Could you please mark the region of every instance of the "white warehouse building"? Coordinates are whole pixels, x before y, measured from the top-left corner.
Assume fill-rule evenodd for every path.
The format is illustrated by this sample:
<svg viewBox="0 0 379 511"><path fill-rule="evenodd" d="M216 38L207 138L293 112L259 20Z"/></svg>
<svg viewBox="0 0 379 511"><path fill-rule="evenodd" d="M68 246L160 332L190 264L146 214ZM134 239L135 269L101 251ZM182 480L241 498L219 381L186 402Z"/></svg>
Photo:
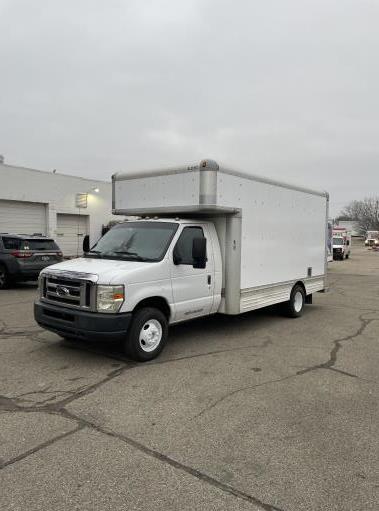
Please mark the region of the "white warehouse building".
<svg viewBox="0 0 379 511"><path fill-rule="evenodd" d="M0 160L0 233L25 234L42 234L55 239L65 256L70 257L80 255L82 251L82 240L85 235L89 234L91 244L95 243L101 235L103 225L107 224L114 217L111 213L112 207L112 186L110 182L89 179L57 173L43 171L5 164Z"/></svg>

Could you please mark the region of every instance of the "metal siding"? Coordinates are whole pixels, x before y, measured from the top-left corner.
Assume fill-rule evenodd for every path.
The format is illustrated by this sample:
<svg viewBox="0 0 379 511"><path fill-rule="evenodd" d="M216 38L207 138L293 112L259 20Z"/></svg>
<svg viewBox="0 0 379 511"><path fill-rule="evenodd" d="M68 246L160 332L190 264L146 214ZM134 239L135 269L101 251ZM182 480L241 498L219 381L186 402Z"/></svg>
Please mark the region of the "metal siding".
<svg viewBox="0 0 379 511"><path fill-rule="evenodd" d="M240 313L258 309L272 305L288 301L290 298L291 291L294 285L299 280L293 280L288 282L284 282L276 284L249 289L242 289L240 299ZM307 295L323 290L325 285L324 278L323 276L305 279L302 279L306 290Z"/></svg>
<svg viewBox="0 0 379 511"><path fill-rule="evenodd" d="M294 283L285 283L287 284L269 286L262 289L262 288L241 293L240 302L240 312L245 312L269 306L275 304L284 302L289 300L292 287Z"/></svg>
<svg viewBox="0 0 379 511"><path fill-rule="evenodd" d="M16 234L28 234L39 233L46 235L47 231L46 212L46 205L42 203L28 202L24 201L0 200L0 232L6 232Z"/></svg>

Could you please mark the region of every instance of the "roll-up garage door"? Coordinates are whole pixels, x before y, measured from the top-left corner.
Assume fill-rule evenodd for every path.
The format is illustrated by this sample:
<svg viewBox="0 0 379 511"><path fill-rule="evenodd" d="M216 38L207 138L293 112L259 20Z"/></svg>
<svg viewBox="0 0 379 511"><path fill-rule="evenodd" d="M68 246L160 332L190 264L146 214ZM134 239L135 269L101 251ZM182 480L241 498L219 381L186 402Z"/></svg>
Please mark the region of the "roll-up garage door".
<svg viewBox="0 0 379 511"><path fill-rule="evenodd" d="M0 200L0 232L4 232L14 234L26 234L31 235L36 233L46 235L47 222L46 221L46 206L42 203L38 203L22 201L4 200Z"/></svg>
<svg viewBox="0 0 379 511"><path fill-rule="evenodd" d="M56 240L64 256L70 257L75 256L80 256L82 253L82 245L84 236L88 233L88 216L84 215L64 214L57 214L57 233Z"/></svg>

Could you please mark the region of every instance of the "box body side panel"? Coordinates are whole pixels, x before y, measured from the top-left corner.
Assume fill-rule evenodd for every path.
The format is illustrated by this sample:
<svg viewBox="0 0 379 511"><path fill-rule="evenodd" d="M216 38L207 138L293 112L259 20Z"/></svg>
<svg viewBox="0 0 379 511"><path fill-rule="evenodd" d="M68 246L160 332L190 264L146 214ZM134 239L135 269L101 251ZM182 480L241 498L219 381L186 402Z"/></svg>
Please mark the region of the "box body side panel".
<svg viewBox="0 0 379 511"><path fill-rule="evenodd" d="M225 206L232 205L241 209L242 221L241 256L241 290L298 280L304 280L310 277L325 275L326 219L327 197L310 194L297 190L275 186L267 183L254 181L223 173L219 173L217 192L218 205Z"/></svg>
<svg viewBox="0 0 379 511"><path fill-rule="evenodd" d="M130 179L114 180L114 207L115 211L131 211L145 209L146 211L168 207L173 210L185 207L199 206L199 192L200 190L199 171L193 171L174 174L150 176Z"/></svg>

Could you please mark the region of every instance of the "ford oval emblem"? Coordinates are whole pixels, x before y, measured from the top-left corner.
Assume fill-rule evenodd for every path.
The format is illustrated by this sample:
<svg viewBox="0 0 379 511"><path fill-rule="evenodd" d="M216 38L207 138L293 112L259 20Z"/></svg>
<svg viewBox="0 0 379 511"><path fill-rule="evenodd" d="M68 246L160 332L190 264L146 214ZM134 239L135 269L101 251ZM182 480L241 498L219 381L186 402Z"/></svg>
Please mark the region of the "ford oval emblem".
<svg viewBox="0 0 379 511"><path fill-rule="evenodd" d="M56 289L56 291L57 295L62 297L71 295L70 294L70 292L68 288L63 286L58 285Z"/></svg>

